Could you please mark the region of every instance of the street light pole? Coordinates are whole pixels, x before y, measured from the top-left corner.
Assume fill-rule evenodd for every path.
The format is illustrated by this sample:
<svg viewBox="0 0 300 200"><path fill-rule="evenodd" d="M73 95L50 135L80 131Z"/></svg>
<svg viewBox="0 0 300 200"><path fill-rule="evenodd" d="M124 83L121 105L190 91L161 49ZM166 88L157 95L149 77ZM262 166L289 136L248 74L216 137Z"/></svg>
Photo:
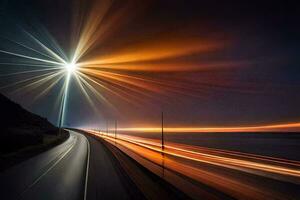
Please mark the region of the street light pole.
<svg viewBox="0 0 300 200"><path fill-rule="evenodd" d="M164 154L164 116L162 111L161 116L161 144L162 154Z"/></svg>
<svg viewBox="0 0 300 200"><path fill-rule="evenodd" d="M108 120L106 120L106 136L108 136Z"/></svg>
<svg viewBox="0 0 300 200"><path fill-rule="evenodd" d="M58 129L59 127L59 135L63 134L62 133L63 119L63 111L64 107L63 109L64 105L64 101L65 99L63 94L62 101L60 108L59 119L58 127L59 125Z"/></svg>
<svg viewBox="0 0 300 200"><path fill-rule="evenodd" d="M115 120L115 141L117 137L117 120Z"/></svg>

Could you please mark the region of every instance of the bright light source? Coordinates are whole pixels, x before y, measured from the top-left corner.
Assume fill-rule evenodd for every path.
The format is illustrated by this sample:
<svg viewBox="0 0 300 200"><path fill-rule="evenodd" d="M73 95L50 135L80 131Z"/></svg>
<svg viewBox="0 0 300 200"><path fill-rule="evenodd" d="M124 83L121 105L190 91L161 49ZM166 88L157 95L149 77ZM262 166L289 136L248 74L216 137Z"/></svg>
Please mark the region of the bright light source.
<svg viewBox="0 0 300 200"><path fill-rule="evenodd" d="M77 67L75 63L71 62L73 63L67 63L65 66L66 70L70 73L71 73L75 72Z"/></svg>

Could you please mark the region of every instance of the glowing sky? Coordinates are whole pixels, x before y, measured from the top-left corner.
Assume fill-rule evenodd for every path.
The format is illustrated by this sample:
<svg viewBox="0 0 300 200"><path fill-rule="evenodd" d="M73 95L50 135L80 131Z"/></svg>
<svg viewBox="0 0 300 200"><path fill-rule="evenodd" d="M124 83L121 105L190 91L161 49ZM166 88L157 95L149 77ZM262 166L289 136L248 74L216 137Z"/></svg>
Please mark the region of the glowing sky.
<svg viewBox="0 0 300 200"><path fill-rule="evenodd" d="M299 38L300 32L298 24L300 17L296 5L285 3L265 4L255 0L250 3L234 1L220 3L219 1L179 0L150 1L132 0L127 1L95 0L28 0L14 0L10 1L0 0L0 11L0 91L30 110L47 118L53 123L57 123L61 106L61 97L66 86L66 74L59 71L66 61L70 67L76 66L76 76L69 76L65 118L65 125L76 126L104 126L107 120L111 121L117 119L122 127L159 125L160 121L160 111L164 111L167 125L172 126L186 126L272 124L279 122L300 122L300 97Z"/></svg>

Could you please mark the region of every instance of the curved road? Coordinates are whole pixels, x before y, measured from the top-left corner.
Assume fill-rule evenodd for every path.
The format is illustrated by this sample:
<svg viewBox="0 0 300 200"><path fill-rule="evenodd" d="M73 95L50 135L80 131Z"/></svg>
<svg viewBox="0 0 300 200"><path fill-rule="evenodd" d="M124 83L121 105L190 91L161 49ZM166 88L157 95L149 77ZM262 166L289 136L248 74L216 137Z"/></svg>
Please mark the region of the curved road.
<svg viewBox="0 0 300 200"><path fill-rule="evenodd" d="M96 139L82 131L77 131L69 130L70 136L65 142L53 148L15 166L5 171L0 174L0 195L1 199L12 200L16 199L29 200L35 200L39 199L48 200L76 200L82 199L86 200L107 199L187 199L187 196L166 182L142 167L119 150L103 140Z"/></svg>
<svg viewBox="0 0 300 200"><path fill-rule="evenodd" d="M0 188L1 199L31 199L29 200L40 199L48 200L55 199L84 199L85 197L86 174L89 146L87 139L82 135L72 131L70 131L70 137L63 143L53 148L19 164L3 172L0 176Z"/></svg>
<svg viewBox="0 0 300 200"><path fill-rule="evenodd" d="M114 157L104 144L91 137L86 135L90 144L90 151L92 156L90 157L87 190L87 200L108 199L116 199L120 200L133 199L143 199L143 196L130 179L122 170L123 169L119 166Z"/></svg>

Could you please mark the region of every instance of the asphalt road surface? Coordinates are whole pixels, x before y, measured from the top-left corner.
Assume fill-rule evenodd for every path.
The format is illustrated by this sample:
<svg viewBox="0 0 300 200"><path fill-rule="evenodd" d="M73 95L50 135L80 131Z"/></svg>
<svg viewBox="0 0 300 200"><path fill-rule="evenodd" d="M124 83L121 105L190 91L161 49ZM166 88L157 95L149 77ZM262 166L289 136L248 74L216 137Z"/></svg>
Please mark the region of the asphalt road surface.
<svg viewBox="0 0 300 200"><path fill-rule="evenodd" d="M300 162L295 160L290 160L232 151L194 146L168 142L162 150L160 140L150 139L132 136L118 134L117 139L115 135L91 130L89 130L90 135L100 138L120 150L158 176L194 199L275 199L281 200L292 199L300 199Z"/></svg>
<svg viewBox="0 0 300 200"><path fill-rule="evenodd" d="M118 149L103 140L94 138L81 132L76 132L70 129L70 137L63 143L49 150L19 164L5 171L0 174L0 199L10 200L11 199L28 199L33 200L37 199L50 200L54 199L58 200L62 199L66 200L89 199L87 200L104 199L188 199L187 196L157 176L151 173Z"/></svg>
<svg viewBox="0 0 300 200"><path fill-rule="evenodd" d="M135 197L135 196L141 198L143 197L137 188L123 172L121 167L120 169L117 164L113 156L105 146L104 144L86 135L90 144L90 149L91 155L89 165L88 183L87 192L87 200L106 199L131 199Z"/></svg>
<svg viewBox="0 0 300 200"><path fill-rule="evenodd" d="M87 200L106 199L116 199L120 200L127 199L189 199L187 196L157 176L153 174L115 147L101 139L99 139L86 135L87 138L90 144L90 154L87 189Z"/></svg>
<svg viewBox="0 0 300 200"><path fill-rule="evenodd" d="M86 137L80 134L70 131L70 137L63 143L53 148L19 164L5 171L0 174L0 199L28 199L32 200L39 199L47 200L58 199L84 199L85 197L86 174L89 146Z"/></svg>

